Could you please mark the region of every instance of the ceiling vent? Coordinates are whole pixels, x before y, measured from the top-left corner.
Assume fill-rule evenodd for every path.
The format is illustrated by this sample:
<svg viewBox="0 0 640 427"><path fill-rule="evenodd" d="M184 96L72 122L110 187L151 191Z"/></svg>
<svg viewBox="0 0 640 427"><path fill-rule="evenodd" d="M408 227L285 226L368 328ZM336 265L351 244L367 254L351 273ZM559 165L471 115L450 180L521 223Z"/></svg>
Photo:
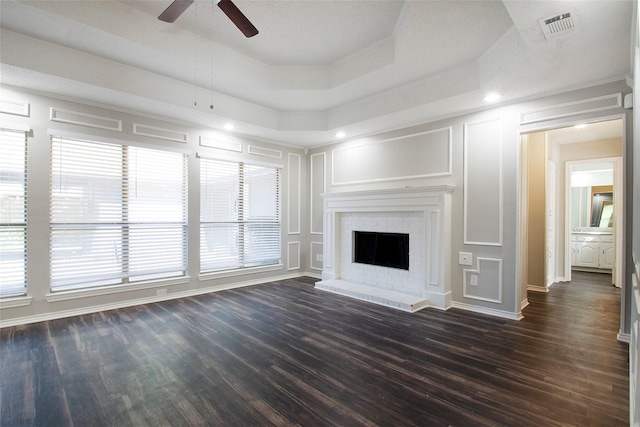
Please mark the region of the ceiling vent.
<svg viewBox="0 0 640 427"><path fill-rule="evenodd" d="M578 22L575 10L571 10L566 12L554 15L544 18L538 20L546 39L550 41L576 33L578 30Z"/></svg>

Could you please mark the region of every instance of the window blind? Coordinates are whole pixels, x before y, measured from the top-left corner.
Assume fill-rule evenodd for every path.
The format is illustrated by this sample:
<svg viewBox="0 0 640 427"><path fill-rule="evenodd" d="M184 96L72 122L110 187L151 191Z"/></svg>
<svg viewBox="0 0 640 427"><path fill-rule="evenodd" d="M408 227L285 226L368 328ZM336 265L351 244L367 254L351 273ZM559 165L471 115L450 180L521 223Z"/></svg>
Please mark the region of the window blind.
<svg viewBox="0 0 640 427"><path fill-rule="evenodd" d="M52 137L51 164L50 261L52 291L118 284L186 275L187 266L187 221L187 157L183 154L116 144Z"/></svg>
<svg viewBox="0 0 640 427"><path fill-rule="evenodd" d="M1 130L0 135L0 273L0 297L18 296L26 294L26 226L27 208L26 200L27 181L27 164L26 160L27 146L27 137L26 132Z"/></svg>
<svg viewBox="0 0 640 427"><path fill-rule="evenodd" d="M201 193L200 260L201 272L208 272L276 264L280 263L281 255L280 172L278 168L252 165L242 163L208 159L201 159L200 175Z"/></svg>

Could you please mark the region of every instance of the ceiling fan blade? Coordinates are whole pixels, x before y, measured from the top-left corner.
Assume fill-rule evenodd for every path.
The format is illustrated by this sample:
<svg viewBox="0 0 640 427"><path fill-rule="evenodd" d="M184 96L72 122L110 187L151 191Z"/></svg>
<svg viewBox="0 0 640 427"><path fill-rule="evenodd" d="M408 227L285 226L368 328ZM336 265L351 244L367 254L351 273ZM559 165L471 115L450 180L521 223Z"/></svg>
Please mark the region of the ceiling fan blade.
<svg viewBox="0 0 640 427"><path fill-rule="evenodd" d="M175 22L180 15L195 1L193 0L174 0L157 19L161 20L165 22L171 23Z"/></svg>
<svg viewBox="0 0 640 427"><path fill-rule="evenodd" d="M256 28L248 19L237 7L231 0L221 0L217 3L220 8L228 17L240 30L246 37L252 37L258 34L258 30Z"/></svg>

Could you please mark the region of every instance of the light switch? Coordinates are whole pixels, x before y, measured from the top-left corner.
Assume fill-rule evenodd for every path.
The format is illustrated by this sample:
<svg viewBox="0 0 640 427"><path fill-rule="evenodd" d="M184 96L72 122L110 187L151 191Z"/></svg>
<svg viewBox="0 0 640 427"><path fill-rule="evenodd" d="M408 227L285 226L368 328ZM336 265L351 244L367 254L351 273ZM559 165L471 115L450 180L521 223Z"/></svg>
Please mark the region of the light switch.
<svg viewBox="0 0 640 427"><path fill-rule="evenodd" d="M471 274L470 277L470 285L473 286L478 286L478 275L476 274Z"/></svg>

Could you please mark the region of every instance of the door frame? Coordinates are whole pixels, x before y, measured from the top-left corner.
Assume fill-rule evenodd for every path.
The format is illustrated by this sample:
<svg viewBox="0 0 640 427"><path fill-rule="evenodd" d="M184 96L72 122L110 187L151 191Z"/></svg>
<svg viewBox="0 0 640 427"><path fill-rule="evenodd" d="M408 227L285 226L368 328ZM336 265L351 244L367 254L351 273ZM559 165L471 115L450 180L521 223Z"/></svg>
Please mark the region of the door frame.
<svg viewBox="0 0 640 427"><path fill-rule="evenodd" d="M622 141L623 149L622 162L623 166L627 164L627 158L631 153L627 153L628 139L632 137L629 130L631 115L625 111L615 114L606 115L592 114L577 114L570 117L559 118L532 124L520 125L518 129L517 166L518 173L517 210L518 224L516 232L516 237L518 252L516 256L517 268L516 276L518 281L519 294L517 298L521 301L521 308L528 306L527 291L527 274L528 270L527 259L528 255L527 246L527 203L528 199L527 184L526 150L527 136L529 134L567 127L574 126L580 123L606 121L618 119L622 119L623 132ZM621 291L621 327L618 336L618 341L629 342L629 333L625 327L629 315L626 305L627 294L629 293L628 284L626 280L626 259L627 237L624 232L628 225L629 217L623 221L617 220L621 226L619 232L619 246L623 249L623 253L616 253L616 260L620 258L621 267L619 273L622 278ZM622 193L621 202L624 210L628 203L627 196L628 190L623 185L620 191ZM620 183L630 183L627 176L629 172L625 167L619 175Z"/></svg>
<svg viewBox="0 0 640 427"><path fill-rule="evenodd" d="M623 271L622 267L623 255L623 238L624 210L622 201L624 192L624 179L623 158L619 156L615 157L598 158L583 160L567 161L565 165L565 197L564 228L565 234L563 238L565 242L565 264L564 276L566 281L571 281L571 249L570 245L571 241L571 218L572 200L570 196L571 188L571 166L575 164L595 162L599 163L608 162L613 163L614 215L615 213L613 230L614 256L615 261L612 273L612 283L619 288L623 282Z"/></svg>

